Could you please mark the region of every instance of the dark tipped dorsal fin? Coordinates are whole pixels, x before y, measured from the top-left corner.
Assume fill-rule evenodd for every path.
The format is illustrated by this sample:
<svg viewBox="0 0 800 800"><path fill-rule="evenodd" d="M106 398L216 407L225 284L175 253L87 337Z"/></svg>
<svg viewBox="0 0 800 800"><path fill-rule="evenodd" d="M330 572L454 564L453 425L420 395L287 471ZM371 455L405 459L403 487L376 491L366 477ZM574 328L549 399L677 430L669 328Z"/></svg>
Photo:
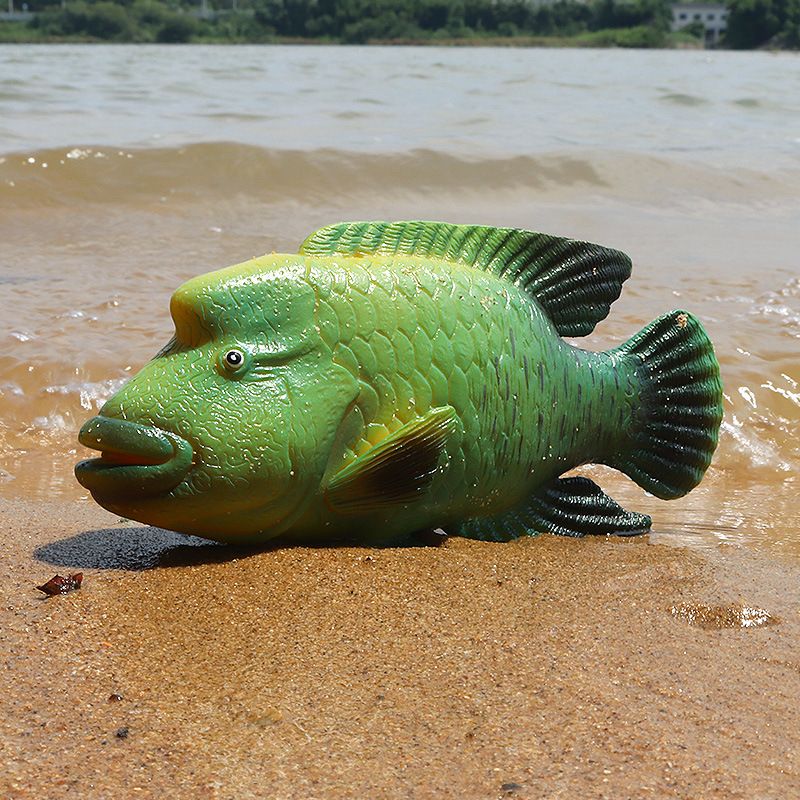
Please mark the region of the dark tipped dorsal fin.
<svg viewBox="0 0 800 800"><path fill-rule="evenodd" d="M631 260L620 251L590 243L518 229L463 225L438 222L411 221L407 222L351 222L327 226L310 235L301 245L300 253L306 255L411 255L435 258L469 265L507 279L534 297L547 313L561 336L583 336L591 333L597 323L607 316L611 303L619 297L623 283L631 274Z"/></svg>
<svg viewBox="0 0 800 800"><path fill-rule="evenodd" d="M343 514L368 512L406 504L416 500L427 488L432 480L447 439L455 428L455 412L451 406L431 410L424 415L407 423L352 462L332 477L325 491L326 502L332 510Z"/></svg>

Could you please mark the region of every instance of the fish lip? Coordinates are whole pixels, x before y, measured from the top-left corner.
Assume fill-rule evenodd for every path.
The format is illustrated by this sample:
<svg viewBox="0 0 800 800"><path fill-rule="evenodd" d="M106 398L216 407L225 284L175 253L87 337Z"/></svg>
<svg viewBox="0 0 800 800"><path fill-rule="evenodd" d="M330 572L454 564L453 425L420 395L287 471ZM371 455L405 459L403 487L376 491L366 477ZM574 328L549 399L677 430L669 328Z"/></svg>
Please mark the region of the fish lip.
<svg viewBox="0 0 800 800"><path fill-rule="evenodd" d="M143 496L167 492L179 485L192 467L193 449L189 442L172 432L122 419L101 415L89 420L80 430L78 440L82 445L102 452L102 457L80 461L75 468L75 474L79 483L96 495L110 495Z"/></svg>

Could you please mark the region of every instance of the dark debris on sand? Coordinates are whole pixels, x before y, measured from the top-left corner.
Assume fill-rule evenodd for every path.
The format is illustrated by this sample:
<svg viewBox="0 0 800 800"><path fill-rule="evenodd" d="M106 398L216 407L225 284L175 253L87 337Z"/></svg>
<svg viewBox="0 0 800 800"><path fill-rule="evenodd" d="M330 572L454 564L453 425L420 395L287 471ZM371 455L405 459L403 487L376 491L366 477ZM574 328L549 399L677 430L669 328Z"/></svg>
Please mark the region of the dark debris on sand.
<svg viewBox="0 0 800 800"><path fill-rule="evenodd" d="M80 589L83 578L83 573L75 573L67 576L56 575L44 584L39 586L35 587L47 595L51 596L63 594Z"/></svg>

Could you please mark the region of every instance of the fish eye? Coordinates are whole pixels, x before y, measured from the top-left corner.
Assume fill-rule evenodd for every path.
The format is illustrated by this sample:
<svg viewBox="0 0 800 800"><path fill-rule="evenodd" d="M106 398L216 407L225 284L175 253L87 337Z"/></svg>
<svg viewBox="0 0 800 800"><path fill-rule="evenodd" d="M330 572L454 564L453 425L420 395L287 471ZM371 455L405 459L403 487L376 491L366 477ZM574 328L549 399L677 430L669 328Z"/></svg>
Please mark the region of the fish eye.
<svg viewBox="0 0 800 800"><path fill-rule="evenodd" d="M244 357L241 351L234 349L227 351L224 357L227 366L237 368L244 362Z"/></svg>
<svg viewBox="0 0 800 800"><path fill-rule="evenodd" d="M219 361L220 367L224 374L234 375L242 371L247 362L247 355L243 350L236 348L232 348L220 354Z"/></svg>

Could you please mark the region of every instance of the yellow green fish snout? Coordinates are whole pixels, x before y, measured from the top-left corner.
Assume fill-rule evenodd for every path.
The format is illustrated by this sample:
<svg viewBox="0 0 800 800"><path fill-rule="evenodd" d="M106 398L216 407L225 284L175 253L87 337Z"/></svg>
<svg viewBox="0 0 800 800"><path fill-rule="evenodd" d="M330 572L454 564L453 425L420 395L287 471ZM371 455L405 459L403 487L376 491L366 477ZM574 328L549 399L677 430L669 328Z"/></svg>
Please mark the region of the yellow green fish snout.
<svg viewBox="0 0 800 800"><path fill-rule="evenodd" d="M630 259L618 250L528 231L422 222L331 225L309 236L298 254L270 255L192 279L172 296L175 337L80 430L79 441L102 455L76 465L77 478L104 508L147 523L228 542L268 540L389 542L430 526L481 539L504 540L545 531L566 535L642 533L650 528L650 517L623 509L589 479L559 476L583 463L604 463L623 471L651 493L666 499L683 495L700 482L716 446L722 411L719 366L701 324L685 310L667 313L611 352L593 353L568 344L563 337L586 336L608 313L631 269Z"/></svg>

